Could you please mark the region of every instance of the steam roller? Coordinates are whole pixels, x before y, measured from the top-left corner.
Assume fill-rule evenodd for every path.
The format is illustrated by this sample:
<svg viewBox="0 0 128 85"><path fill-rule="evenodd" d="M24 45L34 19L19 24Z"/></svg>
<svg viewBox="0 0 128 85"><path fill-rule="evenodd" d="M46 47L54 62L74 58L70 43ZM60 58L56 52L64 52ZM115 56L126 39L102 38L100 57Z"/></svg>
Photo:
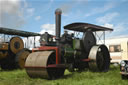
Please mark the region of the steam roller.
<svg viewBox="0 0 128 85"><path fill-rule="evenodd" d="M108 28L95 25L86 23L72 23L65 26L64 27L65 31L66 30L60 37L61 27L61 13L62 13L61 9L57 9L55 12L56 18L56 37L46 32L45 33L41 35L40 42L40 44L41 46L37 48L33 48L33 51L28 56L25 63L25 68L27 73L29 77L35 78L39 77L41 78L52 79L56 79L61 77L64 75L65 69L67 69L71 72L78 71L82 71L86 69L90 69L91 71L95 71L106 72L109 70L110 62L110 55L108 50L106 46L103 44L100 45L96 44L96 38L94 34L94 32L99 31L112 31L113 29ZM75 36L75 34L73 33L68 34L68 30L73 30L71 31L79 32L83 33L83 34L82 38ZM55 41L54 39L55 37Z"/></svg>
<svg viewBox="0 0 128 85"><path fill-rule="evenodd" d="M52 65L56 64L55 56L55 52L53 51L44 51L42 52L35 52L29 55L29 57L27 59L26 66L31 66L31 67L26 69L27 73L29 76L34 78L37 77L52 79L58 78L64 75L65 68L62 67L58 68L52 67Z"/></svg>
<svg viewBox="0 0 128 85"><path fill-rule="evenodd" d="M22 39L19 37L12 37L9 42L4 42L0 43L0 65L3 70L8 70L18 68L24 68L24 66L26 58L30 52L30 51L24 48L24 44Z"/></svg>

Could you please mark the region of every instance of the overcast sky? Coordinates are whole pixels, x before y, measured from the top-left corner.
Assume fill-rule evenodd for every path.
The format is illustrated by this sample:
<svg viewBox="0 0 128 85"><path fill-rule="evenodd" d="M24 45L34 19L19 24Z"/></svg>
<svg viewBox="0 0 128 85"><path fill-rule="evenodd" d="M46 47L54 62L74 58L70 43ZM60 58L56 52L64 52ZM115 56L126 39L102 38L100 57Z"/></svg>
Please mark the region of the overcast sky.
<svg viewBox="0 0 128 85"><path fill-rule="evenodd" d="M55 26L55 9L57 8L61 8L63 13L62 18L62 27L68 24L75 22L83 22L90 23L103 26L106 26L114 29L114 30L110 35L109 33L109 37L118 36L128 36L128 0L0 0L0 26L5 27L11 28L24 30L34 32L38 32L42 33L46 31L51 32L49 33L54 34Z"/></svg>

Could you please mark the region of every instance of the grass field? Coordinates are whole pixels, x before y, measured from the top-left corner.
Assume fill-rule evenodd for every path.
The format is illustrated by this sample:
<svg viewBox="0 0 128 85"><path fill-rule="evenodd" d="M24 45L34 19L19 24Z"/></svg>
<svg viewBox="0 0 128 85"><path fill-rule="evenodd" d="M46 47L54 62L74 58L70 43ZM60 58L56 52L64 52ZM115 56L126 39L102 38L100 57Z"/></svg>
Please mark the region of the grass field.
<svg viewBox="0 0 128 85"><path fill-rule="evenodd" d="M54 80L38 79L40 78L36 79L33 79L28 77L25 71L26 70L20 70L8 71L4 72L6 71L0 71L0 85L128 85L128 80L122 80L119 73L120 71L119 72L119 67L117 67L111 66L110 71L106 73L101 73L95 72L85 71L80 73L78 72L71 73L66 70L65 75L64 77L60 79Z"/></svg>

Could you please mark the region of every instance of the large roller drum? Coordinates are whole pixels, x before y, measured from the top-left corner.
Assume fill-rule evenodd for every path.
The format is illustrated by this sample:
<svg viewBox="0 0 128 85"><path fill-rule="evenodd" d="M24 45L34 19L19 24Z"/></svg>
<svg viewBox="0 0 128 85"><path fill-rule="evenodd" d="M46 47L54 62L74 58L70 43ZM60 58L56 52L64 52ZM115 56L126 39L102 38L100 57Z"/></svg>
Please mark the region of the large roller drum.
<svg viewBox="0 0 128 85"><path fill-rule="evenodd" d="M17 67L18 67L22 69L24 68L26 59L31 52L27 49L25 48L23 49L16 54L16 61Z"/></svg>
<svg viewBox="0 0 128 85"><path fill-rule="evenodd" d="M110 62L110 55L108 50L106 46L104 45L96 45L92 47L89 54L89 58L91 61L89 63L89 67L92 71L96 71L107 72L109 70Z"/></svg>
<svg viewBox="0 0 128 85"><path fill-rule="evenodd" d="M12 37L9 43L9 47L12 53L13 52L15 54L24 48L24 44L22 39L19 37Z"/></svg>
<svg viewBox="0 0 128 85"><path fill-rule="evenodd" d="M55 64L56 59L55 56L56 56L54 51L41 51L39 52L34 52L29 55L26 60L25 67L27 74L31 77L35 77L33 78L38 77L43 78L54 79L58 78L64 75L64 73L65 69L63 68L50 67L49 69L48 65L52 65Z"/></svg>
<svg viewBox="0 0 128 85"><path fill-rule="evenodd" d="M88 31L86 33L85 32L83 36L82 40L83 38L83 43L85 51L88 53L89 53L91 48L92 48L92 46L96 45L96 39L93 33L94 32Z"/></svg>

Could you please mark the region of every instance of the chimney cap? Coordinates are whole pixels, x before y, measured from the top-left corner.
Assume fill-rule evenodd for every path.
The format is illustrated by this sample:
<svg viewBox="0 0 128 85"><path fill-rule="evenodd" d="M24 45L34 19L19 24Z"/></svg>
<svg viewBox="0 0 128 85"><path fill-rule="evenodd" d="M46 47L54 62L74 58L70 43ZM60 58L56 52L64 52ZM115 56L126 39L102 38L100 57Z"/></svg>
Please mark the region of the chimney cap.
<svg viewBox="0 0 128 85"><path fill-rule="evenodd" d="M63 11L59 8L58 7L55 11L55 14L61 14L62 12Z"/></svg>

